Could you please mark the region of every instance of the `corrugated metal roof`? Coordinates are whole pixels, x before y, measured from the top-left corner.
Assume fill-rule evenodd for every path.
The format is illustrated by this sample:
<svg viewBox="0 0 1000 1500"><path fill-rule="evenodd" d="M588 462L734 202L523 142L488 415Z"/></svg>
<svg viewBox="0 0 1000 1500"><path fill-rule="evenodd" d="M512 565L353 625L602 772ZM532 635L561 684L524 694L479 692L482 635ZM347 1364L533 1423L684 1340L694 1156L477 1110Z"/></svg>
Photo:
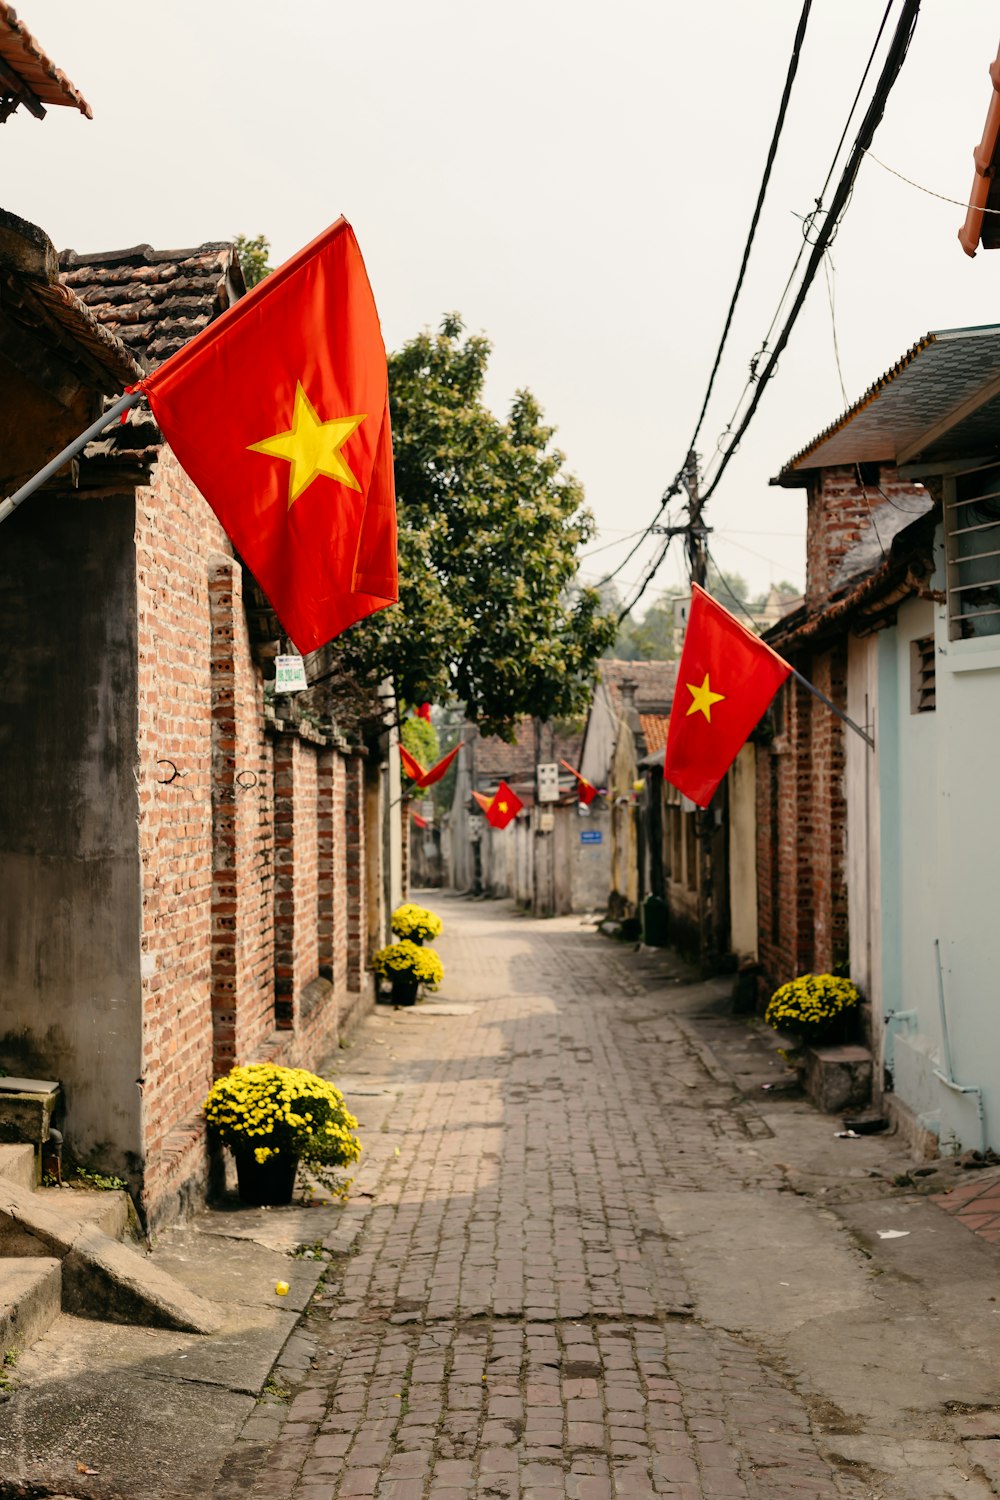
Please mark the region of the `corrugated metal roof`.
<svg viewBox="0 0 1000 1500"><path fill-rule="evenodd" d="M929 332L865 392L863 397L784 465L776 482L789 486L803 484L808 471L833 465L871 461L893 461L899 452L916 442L949 412L956 410L992 377L1000 373L1000 324Z"/></svg>
<svg viewBox="0 0 1000 1500"><path fill-rule="evenodd" d="M75 107L88 118L93 118L91 107L69 79L48 57L35 39L19 19L13 7L4 0L0 0L0 58L27 86L43 105ZM4 91L0 81L0 94Z"/></svg>

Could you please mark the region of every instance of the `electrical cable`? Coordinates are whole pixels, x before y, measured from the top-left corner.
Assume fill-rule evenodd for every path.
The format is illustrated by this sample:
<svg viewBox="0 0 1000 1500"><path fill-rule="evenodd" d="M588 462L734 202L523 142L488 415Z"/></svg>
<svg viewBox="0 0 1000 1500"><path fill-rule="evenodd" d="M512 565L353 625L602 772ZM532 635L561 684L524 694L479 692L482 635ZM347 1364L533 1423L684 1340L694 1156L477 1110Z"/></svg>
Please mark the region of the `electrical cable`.
<svg viewBox="0 0 1000 1500"><path fill-rule="evenodd" d="M743 284L785 120L793 83L796 75L811 7L813 0L804 0L796 30L777 116L751 221L744 247L736 284L732 295L701 408L688 449L693 451L702 427ZM680 470L662 496L660 506L653 520L640 539L618 566L601 581L602 585L614 580L632 559L663 514L670 500L679 493L683 470Z"/></svg>
<svg viewBox="0 0 1000 1500"><path fill-rule="evenodd" d="M768 350L771 337L780 317L793 282L810 241L809 231L822 209L825 195L876 55L895 0L888 0L885 10L862 75L820 193L815 200L815 209L802 220L802 242L759 350L751 360L749 374L727 425L718 443L731 431L747 393L757 379L757 366Z"/></svg>
<svg viewBox="0 0 1000 1500"><path fill-rule="evenodd" d="M835 190L831 203L813 246L799 289L774 348L763 371L758 378L751 402L723 455L719 466L702 499L702 505L711 497L755 414L768 382L789 339L814 278L841 216L847 205L855 178L883 114L889 95L904 62L917 21L921 0L904 0L902 11L872 99L869 104L847 163Z"/></svg>
<svg viewBox="0 0 1000 1500"><path fill-rule="evenodd" d="M764 203L798 65L811 7L812 0L804 0L794 38L783 90L762 177L743 252L740 267L694 432L688 446L688 452L693 451L702 427L745 277L752 247Z"/></svg>

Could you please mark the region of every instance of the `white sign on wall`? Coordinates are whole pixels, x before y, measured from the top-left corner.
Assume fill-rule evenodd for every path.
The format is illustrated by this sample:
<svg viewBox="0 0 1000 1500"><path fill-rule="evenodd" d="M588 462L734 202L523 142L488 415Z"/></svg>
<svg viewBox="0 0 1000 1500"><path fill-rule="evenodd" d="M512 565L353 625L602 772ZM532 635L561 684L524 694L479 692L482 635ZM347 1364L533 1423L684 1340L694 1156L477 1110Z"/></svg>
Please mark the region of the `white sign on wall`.
<svg viewBox="0 0 1000 1500"><path fill-rule="evenodd" d="M276 661L275 694L290 694L306 690L308 686L302 657L298 655L277 655Z"/></svg>
<svg viewBox="0 0 1000 1500"><path fill-rule="evenodd" d="M539 802L556 802L559 796L558 779L559 768L558 763L540 763L537 767L537 792Z"/></svg>

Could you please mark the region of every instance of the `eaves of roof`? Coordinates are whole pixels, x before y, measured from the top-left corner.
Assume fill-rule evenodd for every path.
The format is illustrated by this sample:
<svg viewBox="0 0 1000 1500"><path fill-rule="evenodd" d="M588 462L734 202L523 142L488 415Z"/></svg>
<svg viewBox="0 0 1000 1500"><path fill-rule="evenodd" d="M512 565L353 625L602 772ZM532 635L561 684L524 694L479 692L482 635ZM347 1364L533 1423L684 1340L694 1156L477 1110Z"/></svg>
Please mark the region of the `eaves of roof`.
<svg viewBox="0 0 1000 1500"><path fill-rule="evenodd" d="M959 242L967 255L973 258L980 241L987 250L1000 245L1000 221L995 217L1000 211L1000 177L997 172L1000 141L1000 49L989 69L992 91L981 142L974 152L975 172L965 221L958 233Z"/></svg>
<svg viewBox="0 0 1000 1500"><path fill-rule="evenodd" d="M787 462L772 483L787 487L805 487L810 471L826 467L870 461L892 462L951 413L959 414L967 404L974 406L977 394L1000 376L1000 324L930 332L911 347L902 358L868 388L864 396Z"/></svg>
<svg viewBox="0 0 1000 1500"><path fill-rule="evenodd" d="M93 118L91 107L69 79L48 57L35 39L19 19L13 7L4 0L0 0L0 61L27 86L34 98L43 105L75 107L87 118ZM0 79L0 93L4 92L3 83Z"/></svg>

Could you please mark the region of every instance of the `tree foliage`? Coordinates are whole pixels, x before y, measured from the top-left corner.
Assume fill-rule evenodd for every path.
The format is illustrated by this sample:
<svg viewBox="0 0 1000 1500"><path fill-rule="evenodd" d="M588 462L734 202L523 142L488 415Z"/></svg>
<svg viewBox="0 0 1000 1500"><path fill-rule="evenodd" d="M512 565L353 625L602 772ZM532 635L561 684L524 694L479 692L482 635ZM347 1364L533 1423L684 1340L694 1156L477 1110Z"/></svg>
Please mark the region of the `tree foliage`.
<svg viewBox="0 0 1000 1500"><path fill-rule="evenodd" d="M427 769L434 765L440 756L440 742L438 733L433 724L421 718L410 716L402 721L400 732L401 741L406 749Z"/></svg>
<svg viewBox="0 0 1000 1500"><path fill-rule="evenodd" d="M545 718L573 714L587 697L592 662L615 638L614 618L602 613L599 594L576 584L576 553L594 532L578 481L563 471L564 456L550 444L553 434L532 394L519 390L504 422L485 406L482 395L491 346L485 337L464 335L460 318L450 315L436 334L425 330L388 359L399 526L400 603L353 628L338 645L343 661L355 671L393 677L400 697L411 702L461 700L485 733L507 733L523 713Z"/></svg>
<svg viewBox="0 0 1000 1500"><path fill-rule="evenodd" d="M270 241L262 234L250 238L242 234L234 236L234 244L248 291L272 271L269 261Z"/></svg>

